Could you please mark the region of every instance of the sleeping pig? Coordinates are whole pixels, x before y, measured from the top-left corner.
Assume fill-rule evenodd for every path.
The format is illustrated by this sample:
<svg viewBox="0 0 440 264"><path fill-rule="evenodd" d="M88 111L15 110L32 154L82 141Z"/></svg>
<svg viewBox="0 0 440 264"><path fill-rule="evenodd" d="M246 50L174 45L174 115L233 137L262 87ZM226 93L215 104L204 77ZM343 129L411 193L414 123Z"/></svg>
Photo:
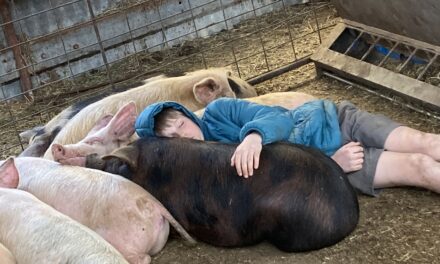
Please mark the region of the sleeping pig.
<svg viewBox="0 0 440 264"><path fill-rule="evenodd" d="M131 263L150 263L150 256L158 253L165 245L169 231L169 222L186 239L191 242L195 242L161 204L152 196L138 185L119 176L104 172L85 168L70 166L64 166L58 163L41 158L27 157L9 158L0 166L0 187L17 188L31 193L45 203L93 230L115 247Z"/></svg>
<svg viewBox="0 0 440 264"><path fill-rule="evenodd" d="M102 158L95 154L89 155L86 159L86 166L121 175L140 185L161 201L164 205L191 235L200 240L216 246L236 247L250 245L266 240L280 249L288 252L313 250L335 244L351 233L358 223L359 213L357 197L341 168L331 159L319 151L302 146L285 143L279 143L263 146L260 159L260 166L251 179L245 179L237 176L235 168L230 166L230 159L237 145L202 141L180 138L140 138L128 146L118 149L110 155Z"/></svg>
<svg viewBox="0 0 440 264"><path fill-rule="evenodd" d="M93 264L123 264L127 262L119 252L93 231L57 211L39 200L34 196L24 191L4 188L0 188L0 242L6 246L16 258L17 263L23 264L72 263L80 264L84 263ZM1 263L7 263L8 259L0 258Z"/></svg>
<svg viewBox="0 0 440 264"><path fill-rule="evenodd" d="M80 111L69 120L61 129L57 135L53 140L53 143L65 145L75 143L84 138L98 121L107 115L113 115L124 105L131 101L135 102L138 111L140 111L150 104L155 102L167 100L176 101L184 105L189 109L194 111L203 108L210 102L221 97L245 97L256 96L255 89L248 83L232 75L228 69L222 68L212 68L208 69L191 72L179 77L157 77L140 86L121 93L114 94L87 106ZM52 155L51 146L49 148L44 155L44 158L53 159Z"/></svg>

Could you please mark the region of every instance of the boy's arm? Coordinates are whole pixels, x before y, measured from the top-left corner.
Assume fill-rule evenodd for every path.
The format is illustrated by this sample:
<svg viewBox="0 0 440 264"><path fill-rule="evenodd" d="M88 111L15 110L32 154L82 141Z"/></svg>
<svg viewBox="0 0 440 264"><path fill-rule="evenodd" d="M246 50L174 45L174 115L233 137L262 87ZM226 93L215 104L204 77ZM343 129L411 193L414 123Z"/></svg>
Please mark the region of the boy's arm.
<svg viewBox="0 0 440 264"><path fill-rule="evenodd" d="M236 149L231 159L231 166L235 166L239 176L243 176L246 178L253 175L254 169L258 169L259 165L259 161L260 155L262 148L262 138L257 132L253 132L248 135L245 138Z"/></svg>
<svg viewBox="0 0 440 264"><path fill-rule="evenodd" d="M253 175L253 171L259 167L259 159L263 144L284 140L287 140L293 127L292 120L285 114L286 110L279 107L272 107L260 105L242 100L230 99L218 99L208 106L205 113L206 121L218 123L223 126L228 125L236 126L241 128L239 138L241 143L236 149L231 159L231 166L235 166L238 175L246 178Z"/></svg>
<svg viewBox="0 0 440 264"><path fill-rule="evenodd" d="M253 132L257 132L262 136L262 145L278 141L287 140L293 128L292 120L291 119L284 108L261 105L243 100L227 98L221 98L211 103L206 109L204 116L212 122L217 122L223 125L229 124L237 126L241 128L239 138L241 143L245 138L246 136Z"/></svg>

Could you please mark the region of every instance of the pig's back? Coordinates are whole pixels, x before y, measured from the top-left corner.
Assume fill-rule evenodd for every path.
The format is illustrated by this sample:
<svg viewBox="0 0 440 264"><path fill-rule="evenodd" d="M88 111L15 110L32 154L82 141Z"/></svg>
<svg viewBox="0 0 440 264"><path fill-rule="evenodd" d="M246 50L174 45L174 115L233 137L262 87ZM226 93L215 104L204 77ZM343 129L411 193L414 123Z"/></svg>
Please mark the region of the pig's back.
<svg viewBox="0 0 440 264"><path fill-rule="evenodd" d="M67 261L70 263L127 263L121 255L111 245L87 228L83 226L38 200L31 194L19 190L3 189L0 192L0 218L2 225L0 228L0 237L1 241L12 253L16 258L18 263L32 263L36 264L57 263L62 263Z"/></svg>
<svg viewBox="0 0 440 264"><path fill-rule="evenodd" d="M0 244L0 259L2 264L14 264L17 262L12 254L4 245Z"/></svg>

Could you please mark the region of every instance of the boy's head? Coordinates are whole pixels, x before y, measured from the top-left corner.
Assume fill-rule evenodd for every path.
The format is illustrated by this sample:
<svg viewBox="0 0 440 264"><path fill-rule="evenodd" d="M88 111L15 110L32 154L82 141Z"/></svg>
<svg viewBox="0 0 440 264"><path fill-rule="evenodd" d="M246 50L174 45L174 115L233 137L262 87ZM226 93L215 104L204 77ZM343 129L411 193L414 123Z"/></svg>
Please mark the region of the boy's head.
<svg viewBox="0 0 440 264"><path fill-rule="evenodd" d="M190 138L200 140L204 140L203 134L200 128L196 123L186 116L181 112L175 109L171 108L165 108L159 113L154 117L154 132L156 136L169 137L177 137Z"/></svg>

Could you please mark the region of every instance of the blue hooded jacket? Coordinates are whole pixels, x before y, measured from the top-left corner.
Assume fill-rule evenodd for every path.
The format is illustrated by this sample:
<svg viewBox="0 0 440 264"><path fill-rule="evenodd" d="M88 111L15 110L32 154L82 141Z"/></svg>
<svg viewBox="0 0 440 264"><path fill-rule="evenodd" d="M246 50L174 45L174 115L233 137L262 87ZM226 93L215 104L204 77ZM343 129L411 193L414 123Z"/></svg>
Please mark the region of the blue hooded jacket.
<svg viewBox="0 0 440 264"><path fill-rule="evenodd" d="M195 114L176 102L161 102L153 104L144 109L137 119L135 125L136 133L141 137L155 136L154 131L154 117L166 108L173 108L182 112L199 126L203 134L205 140L227 143L240 143L250 132L258 132L262 137L262 145L280 141L285 141L317 148L330 157L341 145L341 134L338 122L337 110L335 104L326 100L317 100L309 102L293 110L277 107L261 105L238 99L222 98L209 103L202 118L198 118Z"/></svg>

